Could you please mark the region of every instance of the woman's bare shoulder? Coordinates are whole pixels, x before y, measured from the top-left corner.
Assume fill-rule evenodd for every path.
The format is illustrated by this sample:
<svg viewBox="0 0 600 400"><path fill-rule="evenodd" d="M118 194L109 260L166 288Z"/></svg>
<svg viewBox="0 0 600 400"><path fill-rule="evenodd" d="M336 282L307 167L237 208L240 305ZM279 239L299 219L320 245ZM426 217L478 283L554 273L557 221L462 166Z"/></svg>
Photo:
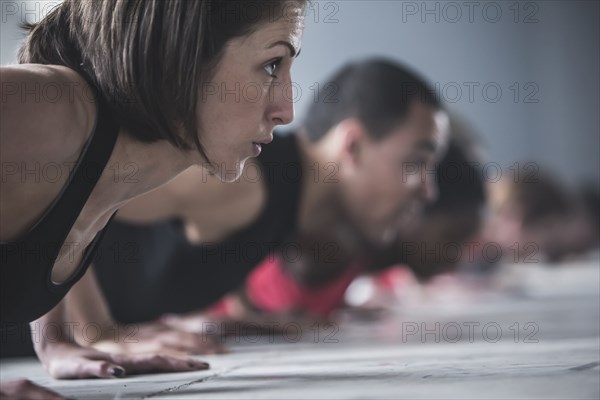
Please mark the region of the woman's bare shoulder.
<svg viewBox="0 0 600 400"><path fill-rule="evenodd" d="M78 73L66 67L34 64L17 65L0 67L0 92L2 116L0 128L1 154L3 162L61 162L81 150L94 125L96 110L95 100L90 87Z"/></svg>

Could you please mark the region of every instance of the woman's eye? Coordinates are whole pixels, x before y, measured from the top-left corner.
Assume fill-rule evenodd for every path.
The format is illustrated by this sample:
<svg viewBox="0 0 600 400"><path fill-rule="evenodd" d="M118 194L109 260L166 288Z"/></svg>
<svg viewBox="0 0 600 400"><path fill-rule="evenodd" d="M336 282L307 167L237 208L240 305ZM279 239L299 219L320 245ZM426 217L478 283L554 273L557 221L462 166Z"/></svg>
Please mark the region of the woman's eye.
<svg viewBox="0 0 600 400"><path fill-rule="evenodd" d="M278 78L277 77L275 74L275 72L279 66L281 62L281 59L277 59L277 60L271 62L264 67L264 68L268 75L274 78Z"/></svg>

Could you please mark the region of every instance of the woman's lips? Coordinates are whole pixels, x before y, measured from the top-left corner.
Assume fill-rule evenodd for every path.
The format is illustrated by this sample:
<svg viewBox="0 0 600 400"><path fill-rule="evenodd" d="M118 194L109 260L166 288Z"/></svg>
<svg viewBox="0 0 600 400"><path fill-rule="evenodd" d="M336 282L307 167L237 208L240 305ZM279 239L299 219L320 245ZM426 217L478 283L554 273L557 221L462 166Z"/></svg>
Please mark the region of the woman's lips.
<svg viewBox="0 0 600 400"><path fill-rule="evenodd" d="M259 140L253 143L264 144L270 144L273 140L273 136L271 135L261 140Z"/></svg>
<svg viewBox="0 0 600 400"><path fill-rule="evenodd" d="M253 153L256 158L261 153L263 144L268 144L272 142L273 138L272 136L271 136L264 139L252 143L253 147Z"/></svg>

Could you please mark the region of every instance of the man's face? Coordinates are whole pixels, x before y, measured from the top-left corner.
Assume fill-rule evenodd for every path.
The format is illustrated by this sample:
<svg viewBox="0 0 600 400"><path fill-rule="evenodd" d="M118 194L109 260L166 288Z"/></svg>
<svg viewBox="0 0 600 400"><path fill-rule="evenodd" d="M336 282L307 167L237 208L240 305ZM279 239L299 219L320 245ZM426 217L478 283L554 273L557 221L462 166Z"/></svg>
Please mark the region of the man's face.
<svg viewBox="0 0 600 400"><path fill-rule="evenodd" d="M406 121L381 140L375 140L365 134L355 147L353 157L346 157L342 162L342 201L345 209L355 226L366 240L376 245L385 245L396 236L400 225L413 214L419 211L424 204L435 199L437 191L435 184L435 165L447 140L444 114L416 100L411 106Z"/></svg>

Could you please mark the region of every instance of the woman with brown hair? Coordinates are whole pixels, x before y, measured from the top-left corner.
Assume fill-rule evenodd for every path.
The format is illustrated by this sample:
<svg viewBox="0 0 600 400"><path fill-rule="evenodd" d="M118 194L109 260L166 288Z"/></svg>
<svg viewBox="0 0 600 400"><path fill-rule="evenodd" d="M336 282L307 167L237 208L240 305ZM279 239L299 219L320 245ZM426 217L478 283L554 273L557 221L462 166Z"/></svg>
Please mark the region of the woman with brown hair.
<svg viewBox="0 0 600 400"><path fill-rule="evenodd" d="M54 377L118 377L130 372L173 371L208 368L206 364L172 357L111 355L79 347L69 336L62 299L85 272L105 228L117 209L131 199L164 184L192 165L200 165L227 182L238 177L246 159L260 153L261 145L271 142L273 127L293 120L293 104L285 94L291 84L290 67L299 50L303 26L303 1L172 0L151 2L139 0L66 0L38 24L28 26L30 31L19 54L20 65L1 67L2 115L0 137L2 167L0 245L2 299L0 313L3 326L41 319L61 328L60 343L49 346L44 334L35 345L37 354ZM2 385L2 396L20 397L49 396L44 390L22 382ZM258 96L244 96L244 87L260 88ZM49 171L50 165L55 173L32 174L31 170Z"/></svg>

